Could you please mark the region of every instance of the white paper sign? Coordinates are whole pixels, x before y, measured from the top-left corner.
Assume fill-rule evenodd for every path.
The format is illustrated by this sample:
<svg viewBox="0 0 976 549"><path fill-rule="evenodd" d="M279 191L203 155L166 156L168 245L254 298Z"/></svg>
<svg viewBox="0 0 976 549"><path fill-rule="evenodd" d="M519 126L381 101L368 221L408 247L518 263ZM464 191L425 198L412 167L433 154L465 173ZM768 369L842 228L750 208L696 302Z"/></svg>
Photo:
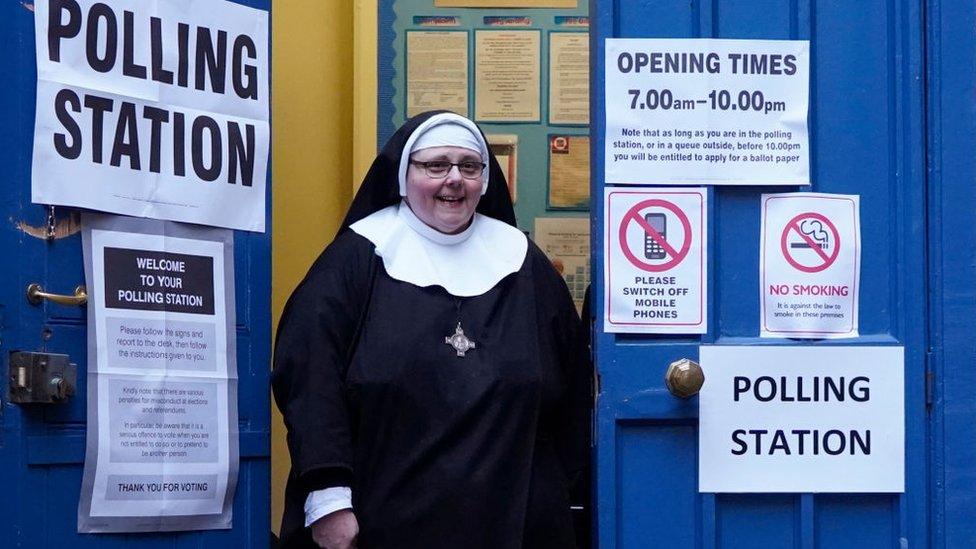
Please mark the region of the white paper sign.
<svg viewBox="0 0 976 549"><path fill-rule="evenodd" d="M89 291L88 447L79 513L79 532L165 531L231 527L231 510L238 466L237 388L232 231L158 221L98 215L83 218L87 284Z"/></svg>
<svg viewBox="0 0 976 549"><path fill-rule="evenodd" d="M707 331L706 305L707 195L704 188L644 189L605 188L604 240L606 244L604 278L604 331L620 333L665 333L680 334L703 333Z"/></svg>
<svg viewBox="0 0 976 549"><path fill-rule="evenodd" d="M761 199L760 294L761 336L799 338L844 338L858 336L858 308L860 261L859 196L810 193L790 193L786 194L764 194Z"/></svg>
<svg viewBox="0 0 976 549"><path fill-rule="evenodd" d="M268 12L221 0L203 3L186 0L114 0L110 5L90 0L37 0L34 4L38 74L32 172L32 202L65 205L140 216L264 232L265 192L270 134L269 123Z"/></svg>
<svg viewBox="0 0 976 549"><path fill-rule="evenodd" d="M700 359L706 378L699 400L699 488L701 492L904 492L904 359L902 347L791 347L701 346Z"/></svg>
<svg viewBox="0 0 976 549"><path fill-rule="evenodd" d="M807 126L809 86L809 41L686 39L606 39L605 60L605 182L625 184L809 185L809 148Z"/></svg>

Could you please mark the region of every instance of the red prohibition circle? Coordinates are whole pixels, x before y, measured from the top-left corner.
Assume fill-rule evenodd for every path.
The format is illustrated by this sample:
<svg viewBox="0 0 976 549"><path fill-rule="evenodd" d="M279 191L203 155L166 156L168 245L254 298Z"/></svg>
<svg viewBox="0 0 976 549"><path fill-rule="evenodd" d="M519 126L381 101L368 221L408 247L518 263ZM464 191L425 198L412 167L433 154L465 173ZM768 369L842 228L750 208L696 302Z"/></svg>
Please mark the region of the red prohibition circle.
<svg viewBox="0 0 976 549"><path fill-rule="evenodd" d="M618 237L621 249L626 258L637 268L650 272L662 272L670 269L677 265L686 257L691 246L692 237L691 226L686 214L673 203L659 199L649 199L641 202L630 208L624 216L621 222ZM684 231L684 241L681 247L669 261L659 264L649 264L636 257L627 246L626 234L629 223L636 220L639 211L651 207L658 207L663 208L673 213L681 223Z"/></svg>
<svg viewBox="0 0 976 549"><path fill-rule="evenodd" d="M798 215L791 219L786 225L781 236L781 251L784 257L791 266L803 272L810 273L815 273L820 272L830 267L838 257L841 243L840 241L839 232L831 221L823 215L813 212L806 212ZM788 246L787 238L791 230L795 230L800 236L806 239L804 234L800 230L798 223L801 219L806 219L812 218L823 222L830 230L834 237L834 248L831 256L826 256L817 248L813 248L824 260L822 264L817 266L806 266L801 264L791 257Z"/></svg>

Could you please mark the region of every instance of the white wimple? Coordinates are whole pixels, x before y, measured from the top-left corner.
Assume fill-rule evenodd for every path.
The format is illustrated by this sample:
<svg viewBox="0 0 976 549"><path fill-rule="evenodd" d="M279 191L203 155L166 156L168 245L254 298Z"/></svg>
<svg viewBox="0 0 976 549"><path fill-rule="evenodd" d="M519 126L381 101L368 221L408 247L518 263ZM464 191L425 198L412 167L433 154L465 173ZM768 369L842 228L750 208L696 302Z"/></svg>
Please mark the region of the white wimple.
<svg viewBox="0 0 976 549"><path fill-rule="evenodd" d="M527 252L527 239L521 231L501 221L476 213L470 226L463 232L452 235L441 233L423 223L404 202L376 212L352 225L352 230L371 241L387 272L392 278L422 287L441 286L454 296L467 297L484 294L506 276L520 270Z"/></svg>

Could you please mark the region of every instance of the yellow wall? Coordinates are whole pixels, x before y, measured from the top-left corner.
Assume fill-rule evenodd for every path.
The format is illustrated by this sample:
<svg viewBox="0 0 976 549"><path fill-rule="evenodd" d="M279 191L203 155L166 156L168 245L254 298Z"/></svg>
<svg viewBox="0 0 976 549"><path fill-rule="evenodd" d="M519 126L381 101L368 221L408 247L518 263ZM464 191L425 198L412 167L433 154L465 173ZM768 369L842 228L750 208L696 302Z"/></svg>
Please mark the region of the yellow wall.
<svg viewBox="0 0 976 549"><path fill-rule="evenodd" d="M377 0L356 0L354 50L355 71L354 76L354 125L356 129L354 143L353 169L354 173L353 185L356 190L376 155L377 99Z"/></svg>
<svg viewBox="0 0 976 549"><path fill-rule="evenodd" d="M272 315L275 329L285 301L325 245L330 242L343 217L355 187L375 154L376 53L376 0L273 0L272 19L272 116L273 126ZM290 464L281 417L273 405L272 420L272 530L279 531L285 481Z"/></svg>

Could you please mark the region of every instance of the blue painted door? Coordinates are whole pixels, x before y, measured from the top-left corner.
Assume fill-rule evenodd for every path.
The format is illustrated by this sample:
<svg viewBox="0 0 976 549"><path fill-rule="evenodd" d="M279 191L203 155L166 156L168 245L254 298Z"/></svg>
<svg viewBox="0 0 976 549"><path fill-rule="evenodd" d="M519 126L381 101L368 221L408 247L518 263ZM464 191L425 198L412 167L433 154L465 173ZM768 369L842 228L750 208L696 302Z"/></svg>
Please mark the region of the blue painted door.
<svg viewBox="0 0 976 549"><path fill-rule="evenodd" d="M927 5L927 75L928 181L931 300L930 328L931 332L932 438L931 456L933 547L976 547L976 474L976 423L973 419L976 408L976 340L973 336L976 305L976 224L973 217L976 212L976 130L976 34L976 15L971 2L956 0L931 0Z"/></svg>
<svg viewBox="0 0 976 549"><path fill-rule="evenodd" d="M35 92L34 16L31 3L7 1L0 4L0 73L5 78L0 94L0 239L3 266L0 270L0 369L4 386L0 393L0 476L3 495L0 499L0 546L13 548L82 547L188 548L193 547L265 547L269 538L269 451L270 443L268 378L270 347L270 234L235 232L235 251L240 447L241 462L231 530L169 534L77 535L77 512L85 450L86 418L86 309L52 304L30 305L24 296L27 285L35 281L51 292L70 294L77 285L84 283L81 236L71 228L77 221L77 212L67 208L55 208L59 237L52 240L44 239L49 210L30 203L30 174ZM78 365L78 393L64 404L19 406L8 401L6 388L11 350L65 353ZM248 5L269 10L270 0L252 0Z"/></svg>
<svg viewBox="0 0 976 549"><path fill-rule="evenodd" d="M807 39L811 46L810 135L812 188L715 188L709 191L709 330L704 336L654 336L604 334L598 321L595 350L600 385L596 416L597 450L597 535L600 548L694 547L917 547L929 544L926 407L926 220L922 2L896 0L830 1L790 0L614 0L591 2L593 81L593 197L603 197L603 63L605 38L643 38ZM685 401L672 397L663 384L667 364L683 357L697 359L699 345L795 345L799 341L759 339L758 266L761 192L790 192L795 190L861 195L862 274L859 339L804 343L819 345L901 345L905 346L906 490L904 494L709 494L697 492L697 398ZM603 272L602 198L593 199L594 272ZM602 279L595 277L595 311L603 311ZM960 21L958 32L973 28Z"/></svg>

